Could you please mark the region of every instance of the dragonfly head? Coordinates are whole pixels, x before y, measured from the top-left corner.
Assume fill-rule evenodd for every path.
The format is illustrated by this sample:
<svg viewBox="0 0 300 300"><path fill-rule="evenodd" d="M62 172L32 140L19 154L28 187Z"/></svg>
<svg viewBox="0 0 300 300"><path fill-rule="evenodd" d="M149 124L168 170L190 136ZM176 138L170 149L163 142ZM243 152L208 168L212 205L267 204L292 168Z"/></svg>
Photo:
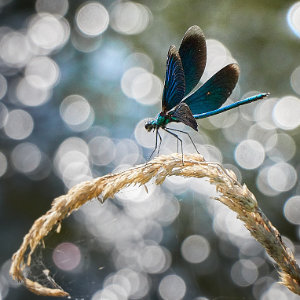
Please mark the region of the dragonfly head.
<svg viewBox="0 0 300 300"><path fill-rule="evenodd" d="M145 128L149 133L152 129L153 131L156 127L155 120L149 120L151 121L147 121L145 125Z"/></svg>

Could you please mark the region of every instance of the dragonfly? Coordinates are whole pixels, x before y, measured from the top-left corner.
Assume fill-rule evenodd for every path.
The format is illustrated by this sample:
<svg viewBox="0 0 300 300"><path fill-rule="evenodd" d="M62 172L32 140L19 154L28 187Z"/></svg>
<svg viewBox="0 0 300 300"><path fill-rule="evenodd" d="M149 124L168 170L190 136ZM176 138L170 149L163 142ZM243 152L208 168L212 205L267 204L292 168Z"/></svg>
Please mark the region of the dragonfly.
<svg viewBox="0 0 300 300"><path fill-rule="evenodd" d="M196 120L206 118L261 99L267 97L270 93L261 93L233 103L223 107L221 107L231 94L236 85L240 73L238 64L234 63L228 64L215 74L198 89L195 92L191 93L199 82L204 71L206 64L207 54L205 37L200 27L194 25L187 30L183 37L179 50L173 45L169 48L167 59L167 65L162 100L162 109L155 119L150 120L146 122L145 128L148 132L155 131L155 147L150 156L150 159L157 149L159 154L162 138L158 130L161 129L172 135L180 142L183 162L183 145L182 140L177 133L179 132L187 135L198 153L199 153L196 146L188 132L168 127L170 123L181 122L198 132L198 125Z"/></svg>

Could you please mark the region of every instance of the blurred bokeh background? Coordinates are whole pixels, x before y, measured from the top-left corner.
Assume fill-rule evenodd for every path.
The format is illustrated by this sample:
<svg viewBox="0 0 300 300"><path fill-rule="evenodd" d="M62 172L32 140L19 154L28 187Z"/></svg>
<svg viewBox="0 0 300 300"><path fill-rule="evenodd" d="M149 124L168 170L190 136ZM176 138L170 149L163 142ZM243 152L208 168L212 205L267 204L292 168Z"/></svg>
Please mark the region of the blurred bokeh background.
<svg viewBox="0 0 300 300"><path fill-rule="evenodd" d="M152 0L136 1L0 0L0 7L0 294L0 299L40 299L9 278L10 259L35 220L50 208L51 201L79 182L146 162L154 146L154 135L144 131L145 120L159 113L167 51L171 44L178 46L185 30L195 24L202 28L207 38L208 61L202 83L229 62L237 61L241 68L240 80L228 103L261 92L271 92L270 98L198 122L200 128L197 134L177 123L174 128L187 129L191 134L198 148L207 160L220 162L234 171L256 196L260 206L281 233L286 244L300 257L300 187L299 183L300 121L300 2L290 1ZM277 282L278 277L272 261L261 247L249 234L231 211L211 198L216 192L206 181L169 177L161 187L148 183L148 194L144 188L130 187L102 205L94 199L63 222L61 234L52 233L45 239L46 249L39 248L27 276L46 285L52 285L42 270L49 269L55 280L75 298L92 299L198 299L299 299ZM162 154L176 152L176 142L173 137L163 135ZM188 139L184 136L184 153L195 152Z"/></svg>

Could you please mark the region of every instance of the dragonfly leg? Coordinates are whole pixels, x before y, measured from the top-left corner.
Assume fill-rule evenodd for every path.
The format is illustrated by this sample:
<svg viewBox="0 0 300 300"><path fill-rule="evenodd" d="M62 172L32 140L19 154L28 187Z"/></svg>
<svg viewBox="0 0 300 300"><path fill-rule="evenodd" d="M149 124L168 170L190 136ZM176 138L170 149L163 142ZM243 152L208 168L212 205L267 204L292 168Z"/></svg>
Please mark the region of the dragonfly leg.
<svg viewBox="0 0 300 300"><path fill-rule="evenodd" d="M183 144L181 139L174 133L170 131L169 132L169 128L163 128L165 131L172 135L178 140L180 141L181 147L182 161L183 165L184 164L183 155Z"/></svg>
<svg viewBox="0 0 300 300"><path fill-rule="evenodd" d="M149 161L150 160L157 149L157 145L158 135L160 139L160 141L159 148L161 144L161 137L159 133L158 134L158 129L156 129L156 132L155 145L154 149L149 157Z"/></svg>
<svg viewBox="0 0 300 300"><path fill-rule="evenodd" d="M174 131L179 132L187 135L192 143L197 153L200 154L194 142L188 132L183 131L181 130L170 128L165 128L172 131Z"/></svg>
<svg viewBox="0 0 300 300"><path fill-rule="evenodd" d="M160 141L159 142L157 154L159 155L161 145L162 141L162 138L158 130L157 129L157 133L156 140L158 135Z"/></svg>

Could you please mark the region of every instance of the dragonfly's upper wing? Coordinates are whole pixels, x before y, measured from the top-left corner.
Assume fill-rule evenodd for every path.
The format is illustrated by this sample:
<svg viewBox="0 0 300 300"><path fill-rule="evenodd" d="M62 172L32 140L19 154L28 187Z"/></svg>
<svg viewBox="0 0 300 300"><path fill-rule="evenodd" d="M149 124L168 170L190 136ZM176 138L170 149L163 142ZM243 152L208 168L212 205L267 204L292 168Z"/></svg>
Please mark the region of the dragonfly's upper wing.
<svg viewBox="0 0 300 300"><path fill-rule="evenodd" d="M162 111L168 111L174 107L183 99L185 92L185 83L184 74L180 57L178 52L175 47L176 46L171 46L168 53L167 65L165 81L162 100Z"/></svg>
<svg viewBox="0 0 300 300"><path fill-rule="evenodd" d="M206 64L206 44L205 37L202 31L198 26L194 25L188 29L184 36L179 49L179 53L181 58L182 63L185 77L185 95L191 92L193 88L197 85L204 71Z"/></svg>
<svg viewBox="0 0 300 300"><path fill-rule="evenodd" d="M198 131L197 126L198 126L196 121L188 105L183 102L181 102L171 111L169 113L175 121L184 123L185 125L189 126L195 130Z"/></svg>
<svg viewBox="0 0 300 300"><path fill-rule="evenodd" d="M231 94L238 80L239 74L239 66L236 64L229 64L223 68L209 79L209 80L194 93L184 100L183 102L187 104L194 115L203 113L217 109L222 106L222 105Z"/></svg>

